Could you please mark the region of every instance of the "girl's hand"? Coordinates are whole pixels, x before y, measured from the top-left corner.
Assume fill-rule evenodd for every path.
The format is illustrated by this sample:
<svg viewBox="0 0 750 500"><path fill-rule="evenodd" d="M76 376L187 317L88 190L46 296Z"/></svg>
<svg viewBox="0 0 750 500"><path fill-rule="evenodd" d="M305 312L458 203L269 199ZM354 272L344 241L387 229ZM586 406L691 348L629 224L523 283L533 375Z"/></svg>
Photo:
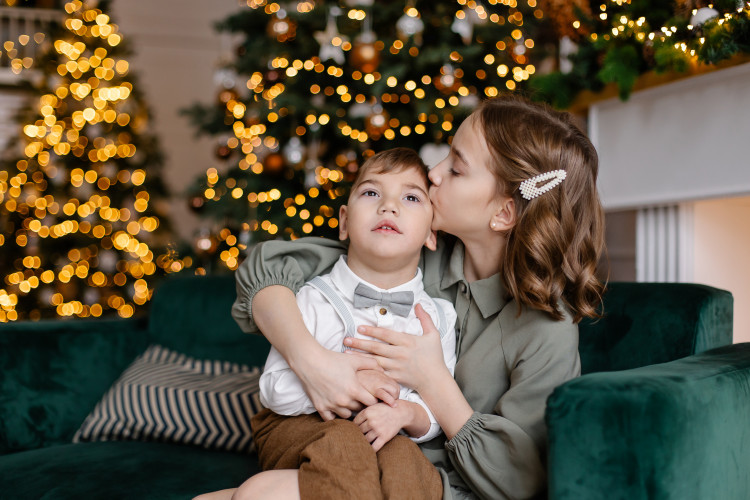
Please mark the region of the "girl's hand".
<svg viewBox="0 0 750 500"><path fill-rule="evenodd" d="M387 376L381 368L375 370L367 369L357 371L357 379L373 396L392 407L396 406L400 393L400 386L391 377Z"/></svg>
<svg viewBox="0 0 750 500"><path fill-rule="evenodd" d="M348 337L344 340L344 344L349 347L370 353L384 370L386 374L399 383L420 392L425 385L430 383L441 370L447 371L443 355L439 332L434 325L430 317L419 304L415 308L416 314L422 324L423 332L422 336L411 335L382 328L369 326L359 326L358 331L363 334L381 341L381 342Z"/></svg>
<svg viewBox="0 0 750 500"><path fill-rule="evenodd" d="M328 350L316 343L319 348L312 352L307 352L292 366L314 406L324 420L332 420L337 415L342 418L349 418L353 412L377 403L377 399L359 381L356 373L360 370L379 370L377 363L372 359L362 356L350 356Z"/></svg>

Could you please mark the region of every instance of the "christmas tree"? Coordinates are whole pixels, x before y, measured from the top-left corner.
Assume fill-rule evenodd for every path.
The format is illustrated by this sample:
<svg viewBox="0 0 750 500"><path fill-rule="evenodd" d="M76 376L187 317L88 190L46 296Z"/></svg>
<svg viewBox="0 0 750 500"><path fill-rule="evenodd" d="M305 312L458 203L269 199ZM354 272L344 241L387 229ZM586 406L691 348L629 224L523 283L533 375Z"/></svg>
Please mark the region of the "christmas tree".
<svg viewBox="0 0 750 500"><path fill-rule="evenodd" d="M109 19L104 2L96 8L75 0L64 4L65 14L58 32L47 38L49 46L30 66L32 105L21 114L18 140L3 156L0 172L0 287L0 321L66 316L95 317L114 311L126 318L151 297L154 277L163 272L177 270L184 264L158 252L165 245L164 227L155 208L164 191L158 176L161 158L155 137L149 133L149 114L141 94L129 74L127 52L117 26Z"/></svg>
<svg viewBox="0 0 750 500"><path fill-rule="evenodd" d="M264 0L247 0L247 6L221 23L218 29L241 41L236 45L236 59L216 73L221 84L215 104L197 105L187 111L201 132L216 137L216 161L197 182L189 204L212 224L194 244L207 265L219 264L212 269L236 269L248 244L272 238L292 239L309 235L337 237L338 209L362 160L375 152L401 145L419 150L429 165L443 158L458 124L474 109L480 99L519 89L536 70L533 60L541 60L540 26L545 20L536 0L387 1L375 3L371 0L271 2Z"/></svg>

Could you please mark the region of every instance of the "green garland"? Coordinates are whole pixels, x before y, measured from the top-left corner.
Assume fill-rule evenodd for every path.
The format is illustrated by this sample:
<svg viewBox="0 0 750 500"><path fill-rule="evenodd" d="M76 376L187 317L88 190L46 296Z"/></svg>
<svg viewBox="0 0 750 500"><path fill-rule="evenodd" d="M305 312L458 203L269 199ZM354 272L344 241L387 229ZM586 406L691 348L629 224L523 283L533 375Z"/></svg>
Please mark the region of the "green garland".
<svg viewBox="0 0 750 500"><path fill-rule="evenodd" d="M684 73L696 62L713 65L741 54L750 54L750 2L743 3L741 8L734 0L719 0L712 6L719 14L699 26L690 26L691 11L676 11L674 2L661 0L655 1L634 0L630 2L613 2L609 5L592 5L593 17L584 17L579 10L577 25L580 36L577 51L569 57L572 64L571 72L563 73L558 71L532 77L527 84L536 99L547 101L561 109L570 107L577 95L584 90L599 92L608 84L616 84L621 100L627 100L639 76L647 72L664 73L669 72Z"/></svg>

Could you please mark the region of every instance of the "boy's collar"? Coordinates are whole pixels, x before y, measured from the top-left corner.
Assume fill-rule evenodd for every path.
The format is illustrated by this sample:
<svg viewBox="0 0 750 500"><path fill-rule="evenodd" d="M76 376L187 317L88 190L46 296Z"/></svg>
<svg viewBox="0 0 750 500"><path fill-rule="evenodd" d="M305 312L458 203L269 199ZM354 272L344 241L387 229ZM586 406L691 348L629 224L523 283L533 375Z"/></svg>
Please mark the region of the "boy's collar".
<svg viewBox="0 0 750 500"><path fill-rule="evenodd" d="M410 291L416 291L423 288L422 280L423 278L421 269L417 268L415 275L412 279L405 283L389 289L384 289L370 283L356 275L348 266L346 255L342 255L336 263L330 273L330 277L336 286L343 294L351 299L354 295L354 290L358 284L363 283L372 288L378 291L385 292Z"/></svg>

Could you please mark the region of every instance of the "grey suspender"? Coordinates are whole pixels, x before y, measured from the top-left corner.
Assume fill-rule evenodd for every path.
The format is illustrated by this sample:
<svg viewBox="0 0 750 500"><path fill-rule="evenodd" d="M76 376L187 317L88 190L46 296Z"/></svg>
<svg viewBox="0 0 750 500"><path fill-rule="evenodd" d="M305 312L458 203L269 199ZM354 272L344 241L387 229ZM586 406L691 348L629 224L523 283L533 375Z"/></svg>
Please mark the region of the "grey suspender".
<svg viewBox="0 0 750 500"><path fill-rule="evenodd" d="M345 337L354 337L356 330L354 319L349 309L338 294L320 277L316 277L311 280L308 283L320 291L334 308L345 325L346 332ZM341 352L344 352L347 348L342 344Z"/></svg>
<svg viewBox="0 0 750 500"><path fill-rule="evenodd" d="M307 283L319 290L334 308L344 324L346 331L346 337L353 337L356 331L356 327L352 313L338 293L324 280L320 277L315 277ZM436 326L439 330L441 339L446 335L448 330L444 313L441 307L433 300L433 303L437 312L438 322ZM342 353L347 349L342 344Z"/></svg>

